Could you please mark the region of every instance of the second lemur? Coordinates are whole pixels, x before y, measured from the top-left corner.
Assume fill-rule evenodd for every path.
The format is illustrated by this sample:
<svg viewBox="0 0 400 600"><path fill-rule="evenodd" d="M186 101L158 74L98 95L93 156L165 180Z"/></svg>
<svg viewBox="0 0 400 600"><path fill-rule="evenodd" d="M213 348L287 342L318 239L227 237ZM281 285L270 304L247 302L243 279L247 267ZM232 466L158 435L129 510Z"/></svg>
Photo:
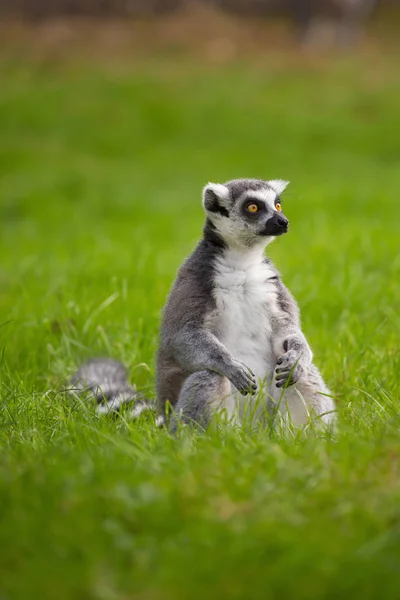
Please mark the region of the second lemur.
<svg viewBox="0 0 400 600"><path fill-rule="evenodd" d="M312 361L312 352L302 331L297 304L283 283L279 273L264 253L266 246L277 237L287 232L289 223L282 211L281 196L288 183L281 180L238 179L222 184L208 184L203 191L203 202L206 218L202 239L179 271L164 309L161 327L157 363L157 388L158 408L163 415L169 402L176 417L187 423L192 421L206 427L215 413L222 413L235 422L240 422L251 398L263 398L254 411L259 414L260 407L288 413L295 426L305 424L310 416L326 424L333 422L335 405L319 371Z"/></svg>

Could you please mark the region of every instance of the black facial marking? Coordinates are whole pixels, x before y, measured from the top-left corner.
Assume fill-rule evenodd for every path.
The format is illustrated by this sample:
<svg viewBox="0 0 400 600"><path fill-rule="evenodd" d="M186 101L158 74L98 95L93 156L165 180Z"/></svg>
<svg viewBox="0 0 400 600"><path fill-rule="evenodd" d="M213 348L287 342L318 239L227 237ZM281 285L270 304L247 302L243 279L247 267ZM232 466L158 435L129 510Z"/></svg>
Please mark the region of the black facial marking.
<svg viewBox="0 0 400 600"><path fill-rule="evenodd" d="M226 244L222 237L221 237L213 223L207 218L203 231L203 237L207 245L213 246L217 249L221 250L226 248Z"/></svg>
<svg viewBox="0 0 400 600"><path fill-rule="evenodd" d="M265 214L267 210L265 203L257 198L247 197L245 201L242 206L242 214L246 217L254 220ZM254 204L259 208L255 213L250 212L247 208L250 204Z"/></svg>
<svg viewBox="0 0 400 600"><path fill-rule="evenodd" d="M210 208L208 208L209 211L215 213L221 214L222 216L229 217L229 213L227 209L226 208L222 206L216 201L216 202L212 204Z"/></svg>
<svg viewBox="0 0 400 600"><path fill-rule="evenodd" d="M278 236L283 234L287 232L289 222L285 216L281 213L275 212L272 217L271 217L266 221L264 229L260 233L260 235L271 236Z"/></svg>
<svg viewBox="0 0 400 600"><path fill-rule="evenodd" d="M229 217L229 212L225 207L221 205L218 196L211 190L207 190L205 200L205 209L210 212L222 215L222 216Z"/></svg>

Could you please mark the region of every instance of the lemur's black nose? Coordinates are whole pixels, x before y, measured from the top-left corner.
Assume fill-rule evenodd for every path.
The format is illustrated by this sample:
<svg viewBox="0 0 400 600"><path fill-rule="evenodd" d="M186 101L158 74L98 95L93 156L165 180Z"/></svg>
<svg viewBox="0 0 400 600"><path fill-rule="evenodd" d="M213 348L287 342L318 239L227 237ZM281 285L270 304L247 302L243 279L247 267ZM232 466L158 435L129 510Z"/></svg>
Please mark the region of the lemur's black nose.
<svg viewBox="0 0 400 600"><path fill-rule="evenodd" d="M287 218L280 214L276 212L270 217L269 217L265 223L264 229L260 233L260 235L274 236L278 236L283 234L287 232L289 222Z"/></svg>
<svg viewBox="0 0 400 600"><path fill-rule="evenodd" d="M287 230L289 223L288 219L282 215L277 215L276 220L276 224L284 230Z"/></svg>

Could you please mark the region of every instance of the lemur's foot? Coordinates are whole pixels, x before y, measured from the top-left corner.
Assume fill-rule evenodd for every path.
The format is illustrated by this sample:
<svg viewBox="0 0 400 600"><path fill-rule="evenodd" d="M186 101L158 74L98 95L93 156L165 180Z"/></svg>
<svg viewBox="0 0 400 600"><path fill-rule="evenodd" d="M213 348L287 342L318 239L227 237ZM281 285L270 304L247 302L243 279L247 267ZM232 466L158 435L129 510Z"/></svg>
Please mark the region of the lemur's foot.
<svg viewBox="0 0 400 600"><path fill-rule="evenodd" d="M237 389L243 396L248 394L253 395L257 392L257 383L256 378L254 374L249 367L248 367L243 363L239 361L234 361L233 367L229 377L230 380Z"/></svg>
<svg viewBox="0 0 400 600"><path fill-rule="evenodd" d="M280 388L286 386L290 386L299 381L305 370L305 368L302 362L302 355L293 350L290 350L278 358L274 378L276 383L276 387Z"/></svg>

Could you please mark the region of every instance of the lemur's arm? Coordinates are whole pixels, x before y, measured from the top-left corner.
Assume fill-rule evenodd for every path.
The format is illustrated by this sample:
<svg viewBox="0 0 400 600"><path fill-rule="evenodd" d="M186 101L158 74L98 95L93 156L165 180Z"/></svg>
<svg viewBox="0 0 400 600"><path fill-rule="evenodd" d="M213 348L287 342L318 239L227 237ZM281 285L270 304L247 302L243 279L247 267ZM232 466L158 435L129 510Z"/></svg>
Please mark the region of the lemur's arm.
<svg viewBox="0 0 400 600"><path fill-rule="evenodd" d="M275 370L277 387L282 387L296 383L306 371L312 360L312 351L301 329L299 311L298 307L294 299L280 279L277 282L277 292L278 310L273 319L273 350L276 361L276 366Z"/></svg>
<svg viewBox="0 0 400 600"><path fill-rule="evenodd" d="M175 359L186 372L195 372L203 370L207 370L216 372L223 376L227 377L242 394L254 394L257 389L257 384L256 379L252 371L243 363L235 359L231 354L213 333L203 327L197 327L192 324L182 329L175 337L173 344L173 354Z"/></svg>

